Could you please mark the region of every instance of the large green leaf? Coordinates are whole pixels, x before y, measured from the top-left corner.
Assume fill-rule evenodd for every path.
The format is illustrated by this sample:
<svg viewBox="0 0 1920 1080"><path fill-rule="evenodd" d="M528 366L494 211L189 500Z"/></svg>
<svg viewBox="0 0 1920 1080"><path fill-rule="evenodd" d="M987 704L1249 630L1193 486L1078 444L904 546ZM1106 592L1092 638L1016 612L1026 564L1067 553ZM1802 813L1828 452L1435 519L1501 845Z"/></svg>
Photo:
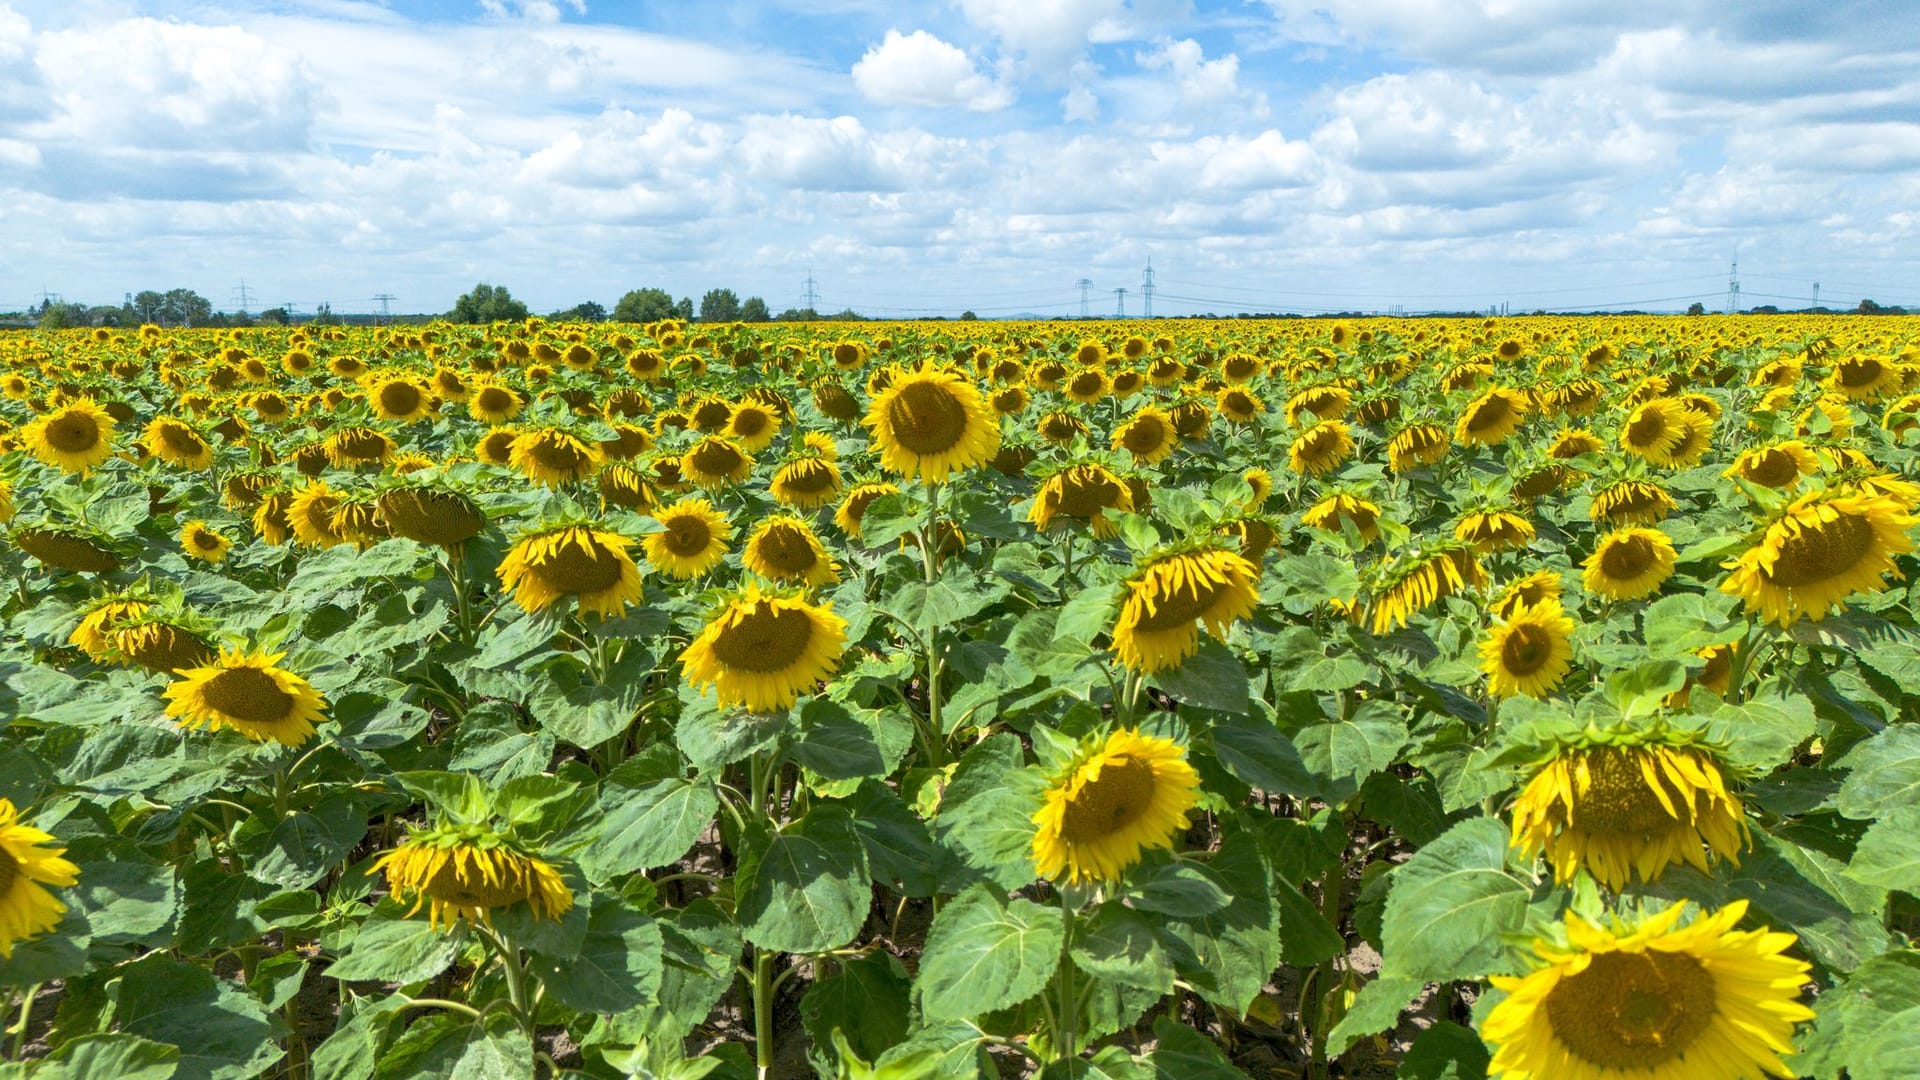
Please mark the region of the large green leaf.
<svg viewBox="0 0 1920 1080"><path fill-rule="evenodd" d="M1382 975L1438 981L1474 978L1500 969L1507 948L1502 936L1520 929L1532 886L1506 867L1507 828L1497 819L1477 818L1462 822L1419 851L1396 871L1384 918Z"/></svg>
<svg viewBox="0 0 1920 1080"><path fill-rule="evenodd" d="M937 838L1004 889L1014 889L1035 879L1031 851L1034 830L1032 816L1039 806L1044 784L1023 766L1023 750L1017 737L1003 732L980 742L965 754L944 793L934 827Z"/></svg>
<svg viewBox="0 0 1920 1080"><path fill-rule="evenodd" d="M1838 808L1845 816L1870 820L1901 806L1920 801L1920 725L1907 724L1890 727L1852 749L1839 764L1852 770L1840 790Z"/></svg>
<svg viewBox="0 0 1920 1080"><path fill-rule="evenodd" d="M580 856L581 869L594 881L606 881L620 874L670 865L681 858L705 830L719 807L719 798L712 781L704 777L690 779L674 776L630 788L618 782L620 773L610 776L599 795L603 817L594 840Z"/></svg>
<svg viewBox="0 0 1920 1080"><path fill-rule="evenodd" d="M849 960L840 966L837 973L815 983L801 1002L801 1019L816 1048L830 1044L834 1032L843 1032L850 1047L862 1059L872 1061L905 1038L909 1029L911 981L899 961L889 953L882 951Z"/></svg>
<svg viewBox="0 0 1920 1080"><path fill-rule="evenodd" d="M1847 870L1848 876L1865 883L1887 889L1897 889L1920 897L1920 806L1902 806L1870 825L1859 841Z"/></svg>
<svg viewBox="0 0 1920 1080"><path fill-rule="evenodd" d="M1175 973L1173 965L1153 919L1145 913L1112 903L1102 906L1076 930L1069 953L1078 969L1101 979L1162 994L1172 991Z"/></svg>
<svg viewBox="0 0 1920 1080"><path fill-rule="evenodd" d="M180 962L156 952L124 968L114 1015L120 1031L179 1048L177 1080L244 1080L261 1072L285 1055L275 1041L286 1032L277 1018L266 1012L251 997L197 965Z"/></svg>
<svg viewBox="0 0 1920 1080"><path fill-rule="evenodd" d="M1019 1003L1041 990L1058 966L1064 937L1064 921L1059 908L1022 900L1008 901L988 883L979 883L958 895L940 911L929 930L915 986L924 1014L930 1021L967 1019Z"/></svg>
<svg viewBox="0 0 1920 1080"><path fill-rule="evenodd" d="M556 959L535 954L533 966L550 994L563 1005L584 1013L615 1013L654 999L659 989L662 972L663 935L656 921L611 898L594 904L584 941L575 956Z"/></svg>
<svg viewBox="0 0 1920 1080"><path fill-rule="evenodd" d="M421 982L438 974L451 964L463 942L463 935L436 928L425 917L403 918L398 907L392 907L371 918L363 925L346 953L326 970L328 976L341 982L372 981L405 984Z"/></svg>
<svg viewBox="0 0 1920 1080"><path fill-rule="evenodd" d="M837 948L850 942L865 921L873 896L865 848L849 814L843 807L823 803L772 837L760 854L744 866L737 881L739 901L738 915L745 939L762 948L791 953L812 953Z"/></svg>
<svg viewBox="0 0 1920 1080"><path fill-rule="evenodd" d="M1280 960L1280 911L1271 891L1272 870L1256 837L1237 827L1228 829L1208 867L1233 899L1227 906L1195 917L1172 920L1164 924L1169 935L1183 947L1174 950L1175 966L1201 997L1239 1015L1260 992Z"/></svg>
<svg viewBox="0 0 1920 1080"><path fill-rule="evenodd" d="M180 1061L180 1048L124 1033L98 1033L83 1035L61 1045L32 1074L34 1080L96 1080L101 1077L116 1080L168 1080L178 1072Z"/></svg>
<svg viewBox="0 0 1920 1080"><path fill-rule="evenodd" d="M1825 1080L1837 1080L1843 1073L1852 1080L1903 1080L1913 1074L1913 1034L1920 1031L1920 952L1903 950L1878 956L1866 962L1840 986L1821 994L1814 1004L1816 1018L1802 1045L1802 1054L1789 1062L1797 1073Z"/></svg>

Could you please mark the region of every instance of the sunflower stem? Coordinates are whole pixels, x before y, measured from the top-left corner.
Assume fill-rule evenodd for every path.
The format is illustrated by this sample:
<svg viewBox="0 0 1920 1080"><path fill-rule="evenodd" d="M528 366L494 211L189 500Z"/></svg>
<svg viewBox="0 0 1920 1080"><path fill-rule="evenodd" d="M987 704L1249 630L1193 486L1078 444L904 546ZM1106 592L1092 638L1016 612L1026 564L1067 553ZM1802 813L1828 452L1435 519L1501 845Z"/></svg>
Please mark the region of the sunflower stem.
<svg viewBox="0 0 1920 1080"><path fill-rule="evenodd" d="M927 668L927 712L930 731L928 767L935 769L942 768L946 733L942 725L941 667L937 628L929 626L924 638ZM927 516L921 532L921 547L924 581L930 588L938 577L937 546L940 496L943 484L928 481L928 505Z"/></svg>
<svg viewBox="0 0 1920 1080"><path fill-rule="evenodd" d="M1749 616L1747 628L1740 641L1736 644L1729 663L1729 679L1726 699L1729 703L1738 704L1745 700L1747 678L1760 643L1761 627Z"/></svg>
<svg viewBox="0 0 1920 1080"><path fill-rule="evenodd" d="M36 983L29 986L25 991L17 1020L7 1033L11 1038L11 1047L10 1060L18 1061L22 1059L27 1033L30 1026L32 1006L43 983Z"/></svg>
<svg viewBox="0 0 1920 1080"><path fill-rule="evenodd" d="M773 1005L773 953L765 949L756 947L754 961L753 998L756 1063L760 1080L766 1080L770 1076L774 1058Z"/></svg>
<svg viewBox="0 0 1920 1080"><path fill-rule="evenodd" d="M1063 937L1056 975L1055 997L1058 1005L1057 1021L1059 1025L1055 1032L1057 1043L1054 1049L1054 1060L1067 1061L1078 1057L1077 1036L1077 1024L1079 1007L1078 994L1070 952L1075 926L1075 918L1080 899L1077 889L1070 885L1061 885L1058 890L1063 918Z"/></svg>

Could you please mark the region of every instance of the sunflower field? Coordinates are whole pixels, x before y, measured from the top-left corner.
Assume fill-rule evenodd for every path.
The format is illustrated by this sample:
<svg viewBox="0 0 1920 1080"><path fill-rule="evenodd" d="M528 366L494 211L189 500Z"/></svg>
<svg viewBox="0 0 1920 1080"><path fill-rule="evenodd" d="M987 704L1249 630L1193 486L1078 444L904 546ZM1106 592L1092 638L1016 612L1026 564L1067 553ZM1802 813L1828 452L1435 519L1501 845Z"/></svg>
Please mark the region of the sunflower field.
<svg viewBox="0 0 1920 1080"><path fill-rule="evenodd" d="M706 325L526 324L49 332L0 335L0 1077L180 1080L553 1077L1116 1080L1384 1076L1557 1080L1913 1077L1920 1041L1920 649L1913 558L1920 527L1920 333L1897 317L1759 317L1446 320Z"/></svg>

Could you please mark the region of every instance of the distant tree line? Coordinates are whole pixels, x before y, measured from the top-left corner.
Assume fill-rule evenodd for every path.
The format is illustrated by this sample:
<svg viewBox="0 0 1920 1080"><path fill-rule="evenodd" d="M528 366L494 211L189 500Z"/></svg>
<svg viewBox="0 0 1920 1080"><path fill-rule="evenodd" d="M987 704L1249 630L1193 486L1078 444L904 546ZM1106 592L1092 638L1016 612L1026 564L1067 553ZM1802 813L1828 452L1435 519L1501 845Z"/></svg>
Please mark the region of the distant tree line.
<svg viewBox="0 0 1920 1080"><path fill-rule="evenodd" d="M547 318L564 321L646 323L672 318L705 323L763 323L776 321L764 299L751 295L743 301L732 289L721 287L708 290L696 305L690 296L676 300L670 292L654 286L632 289L621 296L610 311L599 302L590 300L549 314ZM506 287L482 282L458 299L447 317L454 322L478 324L525 320L530 312L524 303L514 299ZM778 316L778 321L815 320L823 317L809 309L789 309ZM850 310L827 319L861 318Z"/></svg>

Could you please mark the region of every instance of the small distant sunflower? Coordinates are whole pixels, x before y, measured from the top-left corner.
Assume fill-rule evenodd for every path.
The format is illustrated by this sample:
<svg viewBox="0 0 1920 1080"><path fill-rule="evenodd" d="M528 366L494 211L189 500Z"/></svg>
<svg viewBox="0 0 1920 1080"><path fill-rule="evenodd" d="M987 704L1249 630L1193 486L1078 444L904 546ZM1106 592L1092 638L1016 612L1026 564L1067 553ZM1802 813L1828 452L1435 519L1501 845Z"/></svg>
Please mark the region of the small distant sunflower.
<svg viewBox="0 0 1920 1080"><path fill-rule="evenodd" d="M1463 444L1492 446L1502 443L1518 429L1530 406L1528 396L1519 390L1496 386L1475 398L1462 413L1455 427L1454 438Z"/></svg>
<svg viewBox="0 0 1920 1080"><path fill-rule="evenodd" d="M1303 415L1310 413L1320 420L1342 419L1352 407L1353 399L1351 391L1339 386L1318 386L1301 390L1290 398L1285 407L1285 411L1290 424L1300 425Z"/></svg>
<svg viewBox="0 0 1920 1080"><path fill-rule="evenodd" d="M1772 445L1758 447L1741 453L1722 475L1730 478L1737 477L1759 486L1775 489L1791 487L1803 477L1817 472L1819 467L1818 457L1806 444L1798 440L1786 440Z"/></svg>
<svg viewBox="0 0 1920 1080"><path fill-rule="evenodd" d="M1354 448L1349 426L1342 420L1320 421L1293 440L1288 451L1288 466L1294 473L1311 476L1322 476L1338 468L1352 456Z"/></svg>
<svg viewBox="0 0 1920 1080"><path fill-rule="evenodd" d="M1523 548L1532 542L1536 534L1535 526L1522 515L1509 510L1483 509L1465 513L1453 531L1456 538L1474 545L1476 551L1480 554Z"/></svg>
<svg viewBox="0 0 1920 1080"><path fill-rule="evenodd" d="M295 495L281 488L264 492L252 515L252 524L256 534L268 544L276 547L285 543L292 531L291 508Z"/></svg>
<svg viewBox="0 0 1920 1080"><path fill-rule="evenodd" d="M1586 428L1565 428L1557 433L1547 452L1549 457L1560 460L1567 460L1590 454L1597 454L1605 452L1605 443L1595 434Z"/></svg>
<svg viewBox="0 0 1920 1080"><path fill-rule="evenodd" d="M545 427L526 431L513 439L509 449L509 463L537 485L555 487L587 478L604 460L598 445L561 428Z"/></svg>
<svg viewBox="0 0 1920 1080"><path fill-rule="evenodd" d="M685 498L657 512L655 518L663 527L662 531L648 534L643 538L642 546L651 565L674 578L687 579L703 575L719 563L726 553L733 531L728 519L703 498Z"/></svg>
<svg viewBox="0 0 1920 1080"><path fill-rule="evenodd" d="M217 652L200 632L171 618L147 613L121 623L107 635L113 655L122 661L154 673L171 675L177 671L211 665L217 657Z"/></svg>
<svg viewBox="0 0 1920 1080"><path fill-rule="evenodd" d="M1227 386L1218 391L1215 398L1215 412L1232 424L1245 425L1254 423L1266 408L1261 398L1250 390L1240 386Z"/></svg>
<svg viewBox="0 0 1920 1080"><path fill-rule="evenodd" d="M68 887L78 884L79 868L63 857L67 849L53 846L57 838L19 820L18 810L10 799L0 798L0 958L10 959L15 945L56 929L68 906L48 891L47 886Z"/></svg>
<svg viewBox="0 0 1920 1080"><path fill-rule="evenodd" d="M204 437L189 424L173 417L161 416L154 419L145 428L144 441L154 456L171 465L183 468L196 469L205 468L212 464L214 456L213 448Z"/></svg>
<svg viewBox="0 0 1920 1080"><path fill-rule="evenodd" d="M758 714L791 707L801 693L837 671L845 650L847 622L833 614L831 603L816 605L804 599L763 590L757 583L732 596L681 654L683 677L693 688L713 688L721 707L742 706Z"/></svg>
<svg viewBox="0 0 1920 1080"><path fill-rule="evenodd" d="M1432 465L1445 456L1451 445L1452 436L1446 429L1434 424L1413 424L1397 432L1388 443L1389 467L1393 472L1400 473L1421 465Z"/></svg>
<svg viewBox="0 0 1920 1080"><path fill-rule="evenodd" d="M1591 501L1590 517L1595 521L1613 525L1653 525L1667 517L1677 506L1669 492L1657 484L1646 481L1629 479L1615 482L1596 492Z"/></svg>
<svg viewBox="0 0 1920 1080"><path fill-rule="evenodd" d="M1676 555L1672 542L1665 533L1658 529L1634 526L1616 530L1601 538L1593 554L1584 562L1583 584L1588 591L1611 600L1637 600L1657 593L1674 571Z"/></svg>
<svg viewBox="0 0 1920 1080"><path fill-rule="evenodd" d="M1062 410L1054 410L1043 417L1036 428L1042 438L1057 446L1069 446L1077 439L1087 435L1088 427L1083 420L1069 412Z"/></svg>
<svg viewBox="0 0 1920 1080"><path fill-rule="evenodd" d="M1817 492L1799 498L1769 524L1758 544L1725 565L1733 571L1721 585L1721 591L1740 597L1748 610L1784 627L1803 616L1817 622L1853 594L1880 592L1886 588L1886 575L1900 576L1892 557L1914 550L1908 532L1917 522L1900 501L1884 494Z"/></svg>
<svg viewBox="0 0 1920 1080"><path fill-rule="evenodd" d="M1373 633L1382 634L1408 623L1413 615L1430 607L1441 599L1485 586L1486 575L1471 547L1455 541L1439 541L1414 552L1387 560L1377 568L1378 581L1371 590L1371 598L1366 607Z"/></svg>
<svg viewBox="0 0 1920 1080"><path fill-rule="evenodd" d="M484 512L466 495L431 487L408 487L391 488L380 495L376 503L380 514L392 533L418 542L453 549L484 531L488 520Z"/></svg>
<svg viewBox="0 0 1920 1080"><path fill-rule="evenodd" d="M526 852L510 837L485 824L467 823L412 830L405 842L380 856L369 868L369 873L384 872L390 893L403 901L412 896L410 916L426 905L431 928L452 927L457 919L491 926L491 912L525 902L537 919L558 920L572 908L575 899L555 865Z"/></svg>
<svg viewBox="0 0 1920 1080"><path fill-rule="evenodd" d="M1222 378L1232 385L1245 384L1263 373L1264 366L1259 359L1244 353L1235 353L1225 358L1220 365L1219 371Z"/></svg>
<svg viewBox="0 0 1920 1080"><path fill-rule="evenodd" d="M305 744L316 732L315 724L323 719L328 702L302 677L277 666L286 654L222 649L217 658L201 666L183 670L163 694L169 703L165 715L178 719L181 728L232 729L254 742L274 741L293 748Z"/></svg>
<svg viewBox="0 0 1920 1080"><path fill-rule="evenodd" d="M109 596L92 601L79 623L69 636L68 643L79 648L91 658L97 660L107 659L112 655L111 634L119 627L147 613L152 606L147 601L130 596Z"/></svg>
<svg viewBox="0 0 1920 1080"><path fill-rule="evenodd" d="M1492 984L1507 995L1487 1013L1480 1032L1495 1051L1488 1074L1495 1080L1677 1080L1695 1077L1793 1077L1782 1058L1792 1054L1795 1025L1815 1017L1798 999L1810 965L1785 954L1797 936L1768 929L1736 930L1749 905L1741 899L1675 930L1688 905L1683 901L1632 922L1598 925L1567 911L1563 929L1566 945L1537 939L1530 974L1492 977Z"/></svg>
<svg viewBox="0 0 1920 1080"><path fill-rule="evenodd" d="M861 519L868 506L880 497L902 493L901 489L894 484L882 482L857 484L846 493L834 515L834 522L846 535L857 541L861 539Z"/></svg>
<svg viewBox="0 0 1920 1080"><path fill-rule="evenodd" d="M502 426L493 428L476 443L474 449L475 458L479 461L490 465L505 466L510 463L513 443L524 433L517 428Z"/></svg>
<svg viewBox="0 0 1920 1080"><path fill-rule="evenodd" d="M647 474L631 465L619 461L604 465L596 474L595 481L604 506L617 506L646 512L656 505L656 491Z"/></svg>
<svg viewBox="0 0 1920 1080"><path fill-rule="evenodd" d="M1001 438L998 418L985 404L979 391L972 383L952 372L927 369L897 372L891 385L874 397L863 423L869 428L884 470L933 482L944 481L951 473L987 463L997 452Z"/></svg>
<svg viewBox="0 0 1920 1080"><path fill-rule="evenodd" d="M205 521L196 519L188 522L182 528L179 538L184 552L188 557L214 564L223 562L232 547L231 538L211 528Z"/></svg>
<svg viewBox="0 0 1920 1080"><path fill-rule="evenodd" d="M1131 491L1125 481L1104 466L1083 462L1060 470L1042 481L1034 497L1029 519L1041 532L1050 531L1058 517L1089 522L1095 536L1105 538L1115 534L1117 526L1107 511L1129 512L1135 509Z"/></svg>
<svg viewBox="0 0 1920 1080"><path fill-rule="evenodd" d="M1550 601L1559 605L1562 589L1562 582L1559 574L1552 570L1538 570L1506 585L1492 604L1490 609L1497 619L1509 619L1521 608L1538 606Z"/></svg>
<svg viewBox="0 0 1920 1080"><path fill-rule="evenodd" d="M804 521L791 515L777 515L764 519L749 536L742 553L743 565L752 572L781 584L801 584L814 589L840 581L839 569L813 531Z"/></svg>
<svg viewBox="0 0 1920 1080"><path fill-rule="evenodd" d="M782 418L776 411L756 401L743 401L733 407L723 433L747 453L757 453L772 444L780 428Z"/></svg>
<svg viewBox="0 0 1920 1080"><path fill-rule="evenodd" d="M1901 374L1896 366L1879 357L1859 356L1841 360L1835 365L1825 384L1828 390L1851 401L1871 401L1891 391L1897 391L1901 383Z"/></svg>
<svg viewBox="0 0 1920 1080"><path fill-rule="evenodd" d="M1232 623L1250 617L1258 602L1259 569L1242 555L1222 548L1200 548L1159 556L1134 572L1126 581L1127 592L1112 630L1113 651L1128 669L1151 674L1179 665L1197 652L1201 625L1214 637L1223 639Z"/></svg>
<svg viewBox="0 0 1920 1080"><path fill-rule="evenodd" d="M539 613L566 597L573 597L580 613L619 618L628 606L639 602L642 594L639 570L626 550L635 542L622 535L586 524L564 524L545 527L522 535L498 567L497 575L503 586L512 592L515 603L529 613Z"/></svg>
<svg viewBox="0 0 1920 1080"><path fill-rule="evenodd" d="M1166 412L1157 406L1149 405L1142 408L1112 433L1111 444L1116 449L1125 449L1137 466L1156 463L1170 456L1179 445L1179 436Z"/></svg>
<svg viewBox="0 0 1920 1080"><path fill-rule="evenodd" d="M1482 669L1489 677L1488 693L1497 700L1522 694L1541 699L1558 686L1571 668L1573 621L1565 614L1557 600L1545 600L1534 606L1520 607L1496 621L1480 644Z"/></svg>
<svg viewBox="0 0 1920 1080"><path fill-rule="evenodd" d="M511 388L493 383L486 383L472 389L467 399L468 412L474 420L491 426L509 422L518 416L525 404L520 395Z"/></svg>
<svg viewBox="0 0 1920 1080"><path fill-rule="evenodd" d="M1067 397L1083 404L1092 404L1106 397L1110 389L1110 381L1105 372L1096 367L1087 367L1075 372L1068 377L1063 388Z"/></svg>
<svg viewBox="0 0 1920 1080"><path fill-rule="evenodd" d="M1370 543L1379 538L1379 525L1380 507L1371 501L1349 493L1335 493L1324 498L1304 512L1301 519L1302 525L1342 534L1345 524L1351 524L1363 542Z"/></svg>
<svg viewBox="0 0 1920 1080"><path fill-rule="evenodd" d="M1170 740L1121 728L1097 744L1084 746L1071 765L1051 782L1041 809L1031 818L1037 827L1030 852L1039 876L1076 883L1116 881L1150 849L1171 849L1188 824L1188 812L1197 804L1200 781L1197 771L1187 762L1184 748Z"/></svg>
<svg viewBox="0 0 1920 1080"><path fill-rule="evenodd" d="M641 427L616 422L609 425L615 433L615 439L598 441L598 446L604 461L629 461L650 450L655 443L651 433Z"/></svg>
<svg viewBox="0 0 1920 1080"><path fill-rule="evenodd" d="M753 466L752 458L731 441L722 436L710 435L695 443L679 460L681 474L698 487L709 489L715 489L744 482L750 474Z"/></svg>
<svg viewBox="0 0 1920 1080"><path fill-rule="evenodd" d="M1022 384L1010 384L994 390L989 398L989 403L995 413L1002 416L1016 416L1025 411L1031 403L1031 396Z"/></svg>
<svg viewBox="0 0 1920 1080"><path fill-rule="evenodd" d="M835 501L839 495L842 483L841 471L831 459L819 456L803 456L790 461L776 470L769 485L769 491L779 503L800 509L811 510Z"/></svg>
<svg viewBox="0 0 1920 1080"><path fill-rule="evenodd" d="M39 460L67 472L84 476L113 455L111 442L115 419L90 398L80 398L46 413L21 429L25 448Z"/></svg>

